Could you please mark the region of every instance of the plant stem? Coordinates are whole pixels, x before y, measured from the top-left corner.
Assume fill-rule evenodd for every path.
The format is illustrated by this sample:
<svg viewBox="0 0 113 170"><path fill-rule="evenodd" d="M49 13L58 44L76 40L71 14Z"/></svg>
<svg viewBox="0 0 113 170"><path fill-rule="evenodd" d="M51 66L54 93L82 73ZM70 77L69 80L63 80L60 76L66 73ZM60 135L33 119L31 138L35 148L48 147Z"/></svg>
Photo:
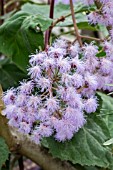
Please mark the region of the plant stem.
<svg viewBox="0 0 113 170"><path fill-rule="evenodd" d="M48 38L49 32L48 34L49 30L46 30L45 35L45 40L44 44L45 46L44 45L45 52L47 50L48 44Z"/></svg>
<svg viewBox="0 0 113 170"><path fill-rule="evenodd" d="M50 12L49 16L52 20L54 17L54 8L55 0L51 0L50 7ZM50 26L48 34L48 44L49 42L50 37L52 29Z"/></svg>
<svg viewBox="0 0 113 170"><path fill-rule="evenodd" d="M51 0L48 0L48 4L50 4Z"/></svg>
<svg viewBox="0 0 113 170"><path fill-rule="evenodd" d="M51 31L52 29L52 28L56 26L58 23L62 21L62 23L65 19L65 16L60 16L62 17L58 18L55 22L54 21L50 27Z"/></svg>
<svg viewBox="0 0 113 170"><path fill-rule="evenodd" d="M18 160L19 168L19 170L24 170L23 157L22 155Z"/></svg>
<svg viewBox="0 0 113 170"><path fill-rule="evenodd" d="M1 0L1 15L4 15L4 0Z"/></svg>
<svg viewBox="0 0 113 170"><path fill-rule="evenodd" d="M49 44L50 35L52 30L52 27L50 27L49 30L46 31L45 36L45 50L46 50ZM48 1L48 5L50 2L50 11L49 16L52 20L53 19L54 13L54 8L55 0L50 0L52 1Z"/></svg>
<svg viewBox="0 0 113 170"><path fill-rule="evenodd" d="M99 0L95 0L95 4L97 7L97 9L100 9L102 5Z"/></svg>
<svg viewBox="0 0 113 170"><path fill-rule="evenodd" d="M88 36L80 35L81 38L86 39L97 41L102 42L105 40L97 38Z"/></svg>
<svg viewBox="0 0 113 170"><path fill-rule="evenodd" d="M55 0L51 0L50 5L50 12L49 16L52 20L54 16L54 8Z"/></svg>
<svg viewBox="0 0 113 170"><path fill-rule="evenodd" d="M1 16L5 15L4 14L4 0L1 0L0 6L1 10ZM3 23L3 19L1 19L1 25Z"/></svg>
<svg viewBox="0 0 113 170"><path fill-rule="evenodd" d="M76 36L79 43L80 47L82 47L82 42L78 29L75 16L73 4L73 0L70 0L70 5L72 17L73 22Z"/></svg>

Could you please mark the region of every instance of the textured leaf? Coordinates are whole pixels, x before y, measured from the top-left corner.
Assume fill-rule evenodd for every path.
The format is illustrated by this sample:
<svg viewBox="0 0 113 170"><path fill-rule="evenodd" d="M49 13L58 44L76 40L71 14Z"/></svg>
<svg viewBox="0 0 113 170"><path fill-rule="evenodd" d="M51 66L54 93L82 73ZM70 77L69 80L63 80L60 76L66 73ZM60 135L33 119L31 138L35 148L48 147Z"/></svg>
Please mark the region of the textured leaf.
<svg viewBox="0 0 113 170"><path fill-rule="evenodd" d="M41 14L47 17L49 16L49 7L50 9L49 5L39 5L27 3L26 4L22 6L21 10L28 13L38 15L36 14ZM68 14L70 14L70 7L69 5L65 5L65 4L60 3L57 5L55 5L54 12L54 18L58 18L62 16L64 16Z"/></svg>
<svg viewBox="0 0 113 170"><path fill-rule="evenodd" d="M84 170L100 170L96 167L92 167L86 166L88 167L84 167Z"/></svg>
<svg viewBox="0 0 113 170"><path fill-rule="evenodd" d="M50 9L49 5L45 5L35 4L27 3L23 5L21 9L22 11L32 14L41 14L48 17L49 11L49 7ZM71 13L70 9L70 5L60 3L56 5L55 6L54 16L55 15L54 17L57 18L61 16L70 14ZM77 2L77 3L74 4L74 9L76 13L80 13L85 11L94 10L94 6L92 9L92 7L90 8L87 6L83 6L83 4ZM45 14L45 10L47 11ZM32 7L32 11L31 9Z"/></svg>
<svg viewBox="0 0 113 170"><path fill-rule="evenodd" d="M36 15L31 15L25 12L22 12L22 11L15 14L0 27L0 52L1 52L7 56L12 57L12 60L24 70L26 70L26 68L28 64L28 57L31 53L35 53L36 49L40 48L39 47L40 45L43 49L43 32L41 31L45 31L50 26L52 21L50 19L46 19L46 18L40 15L34 16ZM37 28L38 26L38 30Z"/></svg>
<svg viewBox="0 0 113 170"><path fill-rule="evenodd" d="M102 109L100 111L101 114L100 115L105 121L108 127L111 137L113 137L113 98L107 95L102 93L97 93L100 95L103 102L102 103Z"/></svg>
<svg viewBox="0 0 113 170"><path fill-rule="evenodd" d="M27 77L25 72L22 70L15 64L8 59L3 59L5 60L0 60L0 83L2 86L4 90L13 86L17 86L20 80L21 80Z"/></svg>
<svg viewBox="0 0 113 170"><path fill-rule="evenodd" d="M102 119L95 116L91 115L83 129L82 129L77 133L75 135L72 140L68 142L62 143L55 141L52 137L47 139L47 141L50 153L52 153L53 156L61 159L62 160L66 160L70 161L74 164L79 163L77 164L83 165L105 167L110 167L112 163L111 162L113 161L112 154L108 148L103 146L103 143L110 137L109 132L105 123Z"/></svg>
<svg viewBox="0 0 113 170"><path fill-rule="evenodd" d="M75 8L77 22L79 29L83 29L84 27L84 29L97 30L97 28L88 24L88 21L86 15L80 12L89 11L88 7L81 5L81 3L76 3L74 6L74 10ZM47 17L49 16L49 6L47 5L39 5L27 3L24 5L23 5L21 10L30 14L34 14L32 13L36 14L34 15L41 14ZM69 14L71 14L70 7L69 5L65 5L65 4L60 3L56 5L55 4L54 15L55 20L56 18L60 18L61 16L65 16ZM61 27L68 26L73 26L72 17L70 16L66 18L64 22L60 22L60 23L56 25L59 26L63 26Z"/></svg>
<svg viewBox="0 0 113 170"><path fill-rule="evenodd" d="M25 18L25 19L22 24L22 29L25 30L23 29L28 30L30 28L36 30L37 30L36 26L37 28L39 26L38 30L44 31L48 29L52 22L52 19L47 18L39 14L37 15L30 15L29 17Z"/></svg>
<svg viewBox="0 0 113 170"><path fill-rule="evenodd" d="M3 138L0 137L0 170L2 166L8 158L9 152L8 146L6 144Z"/></svg>
<svg viewBox="0 0 113 170"><path fill-rule="evenodd" d="M50 9L49 5L39 5L28 3L27 3L23 5L21 9L22 11L33 15L42 14L44 16L48 17L49 15L49 7Z"/></svg>

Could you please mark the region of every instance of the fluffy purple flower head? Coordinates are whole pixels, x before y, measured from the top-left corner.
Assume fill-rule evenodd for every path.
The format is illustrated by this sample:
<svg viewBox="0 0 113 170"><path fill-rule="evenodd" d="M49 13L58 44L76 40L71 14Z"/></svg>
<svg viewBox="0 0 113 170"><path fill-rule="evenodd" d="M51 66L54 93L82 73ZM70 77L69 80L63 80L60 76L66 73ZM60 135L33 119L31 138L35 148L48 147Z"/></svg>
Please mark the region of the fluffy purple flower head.
<svg viewBox="0 0 113 170"><path fill-rule="evenodd" d="M98 47L95 45L93 45L93 41L90 45L88 44L87 43L84 47L84 52L85 58L88 58L95 57L95 56L98 52Z"/></svg>
<svg viewBox="0 0 113 170"><path fill-rule="evenodd" d="M54 59L50 57L51 58L47 57L47 59L46 57L42 65L42 68L46 69L47 72L48 70L49 69L54 69L55 67L55 63Z"/></svg>
<svg viewBox="0 0 113 170"><path fill-rule="evenodd" d="M41 101L40 97L34 95L30 95L32 96L29 96L27 106L29 107L33 107L31 108L37 109L41 103Z"/></svg>
<svg viewBox="0 0 113 170"><path fill-rule="evenodd" d="M52 58L55 58L64 57L62 56L66 54L66 49L64 48L60 48L50 47L48 51L48 56Z"/></svg>
<svg viewBox="0 0 113 170"><path fill-rule="evenodd" d="M105 41L103 45L104 47L104 49L106 53L107 57L109 57L113 62L113 44L110 42Z"/></svg>
<svg viewBox="0 0 113 170"><path fill-rule="evenodd" d="M54 130L50 127L52 126L47 126L43 123L41 123L36 129L37 133L41 135L43 137L48 137L52 135L53 131Z"/></svg>
<svg viewBox="0 0 113 170"><path fill-rule="evenodd" d="M78 46L78 43L68 45L68 41L57 39L50 48L49 46L47 50L34 55L31 55L29 60L30 66L28 69L28 75L30 75L30 79L25 81L21 82L19 87L15 89L12 88L3 94L3 100L5 104L6 108L1 113L9 119L8 123L9 125L17 128L22 133L30 135L30 137L35 143L39 144L43 137L48 137L52 135L54 136L56 140L64 142L64 141L69 140L83 127L86 122L85 114L88 113L89 114L95 112L98 106L98 101L96 97L96 90L113 90L113 89L106 84L112 83L113 77L112 64L113 66L113 56L112 43L107 41L103 43L103 50L105 50L107 57L102 58L97 58L98 51L98 47L92 43L83 46L82 48ZM86 1L92 4L94 1Z"/></svg>
<svg viewBox="0 0 113 170"><path fill-rule="evenodd" d="M59 103L57 99L52 97L50 98L48 98L46 102L47 110L53 113L54 112L59 109Z"/></svg>
<svg viewBox="0 0 113 170"><path fill-rule="evenodd" d="M88 15L88 19L89 23L93 24L97 24L99 22L100 16L97 12L94 11L89 14Z"/></svg>
<svg viewBox="0 0 113 170"><path fill-rule="evenodd" d="M70 54L72 57L76 57L80 52L80 48L78 43L76 43L70 47L69 50Z"/></svg>
<svg viewBox="0 0 113 170"><path fill-rule="evenodd" d="M51 82L48 78L43 77L39 78L39 80L37 82L37 87L41 88L41 92L42 92L46 89L49 89L51 86Z"/></svg>
<svg viewBox="0 0 113 170"><path fill-rule="evenodd" d="M33 55L30 56L30 58L29 62L31 66L36 66L34 65L42 64L44 60L44 58L45 58L47 54L44 52L41 53Z"/></svg>
<svg viewBox="0 0 113 170"><path fill-rule="evenodd" d="M63 75L62 73L62 77L61 81L64 85L65 84L66 87L68 87L72 85L72 76L68 74L64 73Z"/></svg>
<svg viewBox="0 0 113 170"><path fill-rule="evenodd" d="M97 76L96 78L96 76L91 74L87 72L85 74L85 82L86 86L89 86L87 87L93 90L96 90L98 86Z"/></svg>
<svg viewBox="0 0 113 170"><path fill-rule="evenodd" d="M66 72L70 71L71 67L68 60L66 59L60 59L60 61L59 59L57 63L59 70L59 71L62 75L62 73L68 73Z"/></svg>
<svg viewBox="0 0 113 170"><path fill-rule="evenodd" d="M32 81L26 81L28 82L24 81L22 83L21 81L19 88L18 86L18 90L19 90L21 94L30 94L32 92L34 85Z"/></svg>
<svg viewBox="0 0 113 170"><path fill-rule="evenodd" d="M97 98L96 97L92 97L88 99L84 102L84 108L87 113L90 113L95 112L98 106Z"/></svg>
<svg viewBox="0 0 113 170"><path fill-rule="evenodd" d="M82 75L78 73L74 73L72 77L71 76L72 82L72 83L76 88L80 88L80 87L84 86L84 82L85 84L84 79Z"/></svg>
<svg viewBox="0 0 113 170"><path fill-rule="evenodd" d="M61 38L57 39L56 39L52 46L55 48L59 48L66 49L68 46L68 44L66 40L64 39L59 39Z"/></svg>
<svg viewBox="0 0 113 170"><path fill-rule="evenodd" d="M49 116L49 111L48 113L47 109L42 108L40 109L39 110L37 115L37 119L38 119L43 122L47 121L47 119L48 121L50 117Z"/></svg>
<svg viewBox="0 0 113 170"><path fill-rule="evenodd" d="M16 105L10 104L8 104L8 108L7 106L2 112L2 115L7 116L8 119L12 118L10 117L15 117L15 113L17 112L17 108Z"/></svg>
<svg viewBox="0 0 113 170"><path fill-rule="evenodd" d="M76 72L81 73L83 73L85 71L85 67L84 63L80 58L79 60L79 56L77 56L73 58L72 59L70 62L72 68L76 69Z"/></svg>
<svg viewBox="0 0 113 170"><path fill-rule="evenodd" d="M20 122L20 124L19 131L25 134L29 134L31 130L31 125L28 123L24 122Z"/></svg>
<svg viewBox="0 0 113 170"><path fill-rule="evenodd" d="M108 59L106 58L102 58L101 60L101 64L100 69L103 74L108 74L112 71L113 67L113 63Z"/></svg>
<svg viewBox="0 0 113 170"><path fill-rule="evenodd" d="M16 106L20 106L21 107L26 105L27 97L24 93L20 93L20 95L19 93L16 99Z"/></svg>
<svg viewBox="0 0 113 170"><path fill-rule="evenodd" d="M35 66L34 66L28 69L29 73L28 71L28 75L32 76L31 77L31 79L39 79L41 76L41 70L39 66L37 65Z"/></svg>
<svg viewBox="0 0 113 170"><path fill-rule="evenodd" d="M11 88L13 89L8 90L4 93L3 94L3 98L2 96L3 100L3 101L5 105L9 104L13 104L15 101L16 96L15 93L15 89Z"/></svg>

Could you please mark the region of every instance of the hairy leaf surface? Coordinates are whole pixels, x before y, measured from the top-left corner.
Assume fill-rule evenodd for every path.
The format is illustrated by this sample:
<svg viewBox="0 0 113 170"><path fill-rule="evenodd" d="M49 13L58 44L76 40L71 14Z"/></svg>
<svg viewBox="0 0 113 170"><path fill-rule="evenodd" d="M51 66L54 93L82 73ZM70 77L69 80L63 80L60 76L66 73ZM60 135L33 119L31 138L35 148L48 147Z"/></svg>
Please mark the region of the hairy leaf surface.
<svg viewBox="0 0 113 170"><path fill-rule="evenodd" d="M108 95L101 93L97 93L100 95L103 102L102 103L102 109L100 111L101 115L100 113L100 117L102 117L105 121L108 127L111 137L113 137L113 98Z"/></svg>
<svg viewBox="0 0 113 170"><path fill-rule="evenodd" d="M91 115L87 120L87 122L85 126L79 132L75 134L71 141L66 141L65 143L61 143L54 140L52 137L47 139L48 146L50 151L54 157L60 158L61 160L65 160L70 161L74 164L78 164L83 165L105 167L110 167L112 166L112 162L113 160L111 151L107 147L103 146L103 144L110 136L109 131L105 123L102 118L98 117L95 115Z"/></svg>
<svg viewBox="0 0 113 170"><path fill-rule="evenodd" d="M43 31L45 31L50 26L52 21L40 15L30 15L30 14L26 12L20 11L15 14L0 27L0 52L6 55L7 56L11 57L14 62L25 71L28 64L29 55L32 53L35 53L36 49L38 49L40 45L43 49L44 38L43 40Z"/></svg>
<svg viewBox="0 0 113 170"><path fill-rule="evenodd" d="M62 16L67 16L64 22L60 22L60 23L56 25L62 27L69 26L73 26L73 24L70 10L70 6L65 4L60 3L56 5L55 6L54 11L54 15L55 21L58 17L59 18ZM81 3L77 3L74 5L75 13L76 13L77 25L79 28L80 29L86 29L93 30L97 30L97 28L92 26L88 24L88 21L86 15L80 12L88 11L89 10L88 7L81 5ZM49 11L49 6L47 5L39 5L27 3L24 5L23 5L21 10L30 14L33 14L34 12L35 15L40 14L45 15L43 16L48 17Z"/></svg>
<svg viewBox="0 0 113 170"><path fill-rule="evenodd" d="M10 61L10 60L6 58L7 59L0 60L0 84L1 84L3 89L6 90L8 89L6 88L9 88L13 86L17 86L19 82L20 81L25 78L27 78L26 73L22 70L14 63Z"/></svg>
<svg viewBox="0 0 113 170"><path fill-rule="evenodd" d="M8 146L6 144L3 138L0 137L0 170L2 166L8 158L9 152Z"/></svg>

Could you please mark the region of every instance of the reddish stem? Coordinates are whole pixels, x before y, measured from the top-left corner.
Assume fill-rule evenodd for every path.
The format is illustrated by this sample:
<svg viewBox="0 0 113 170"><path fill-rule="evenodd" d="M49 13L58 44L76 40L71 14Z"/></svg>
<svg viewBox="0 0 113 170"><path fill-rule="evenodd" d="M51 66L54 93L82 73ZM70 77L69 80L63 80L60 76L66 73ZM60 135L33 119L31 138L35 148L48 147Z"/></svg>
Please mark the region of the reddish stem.
<svg viewBox="0 0 113 170"><path fill-rule="evenodd" d="M24 156L21 156L18 161L19 166L19 170L24 170L23 157Z"/></svg>
<svg viewBox="0 0 113 170"><path fill-rule="evenodd" d="M1 8L1 16L5 15L4 14L4 0L1 0L0 6ZM3 19L1 19L1 25L3 23Z"/></svg>
<svg viewBox="0 0 113 170"><path fill-rule="evenodd" d="M73 3L73 0L70 0L70 6L72 17L73 22L76 36L79 44L82 48L82 42L78 29L76 20L75 15Z"/></svg>
<svg viewBox="0 0 113 170"><path fill-rule="evenodd" d="M50 26L49 31L48 29L45 33L45 50L46 50L49 44L50 34L51 34L52 28ZM48 5L50 2L50 11L49 16L52 20L54 16L54 8L55 0L51 0L51 2L48 0Z"/></svg>
<svg viewBox="0 0 113 170"><path fill-rule="evenodd" d="M51 0L48 0L48 4L50 4Z"/></svg>

